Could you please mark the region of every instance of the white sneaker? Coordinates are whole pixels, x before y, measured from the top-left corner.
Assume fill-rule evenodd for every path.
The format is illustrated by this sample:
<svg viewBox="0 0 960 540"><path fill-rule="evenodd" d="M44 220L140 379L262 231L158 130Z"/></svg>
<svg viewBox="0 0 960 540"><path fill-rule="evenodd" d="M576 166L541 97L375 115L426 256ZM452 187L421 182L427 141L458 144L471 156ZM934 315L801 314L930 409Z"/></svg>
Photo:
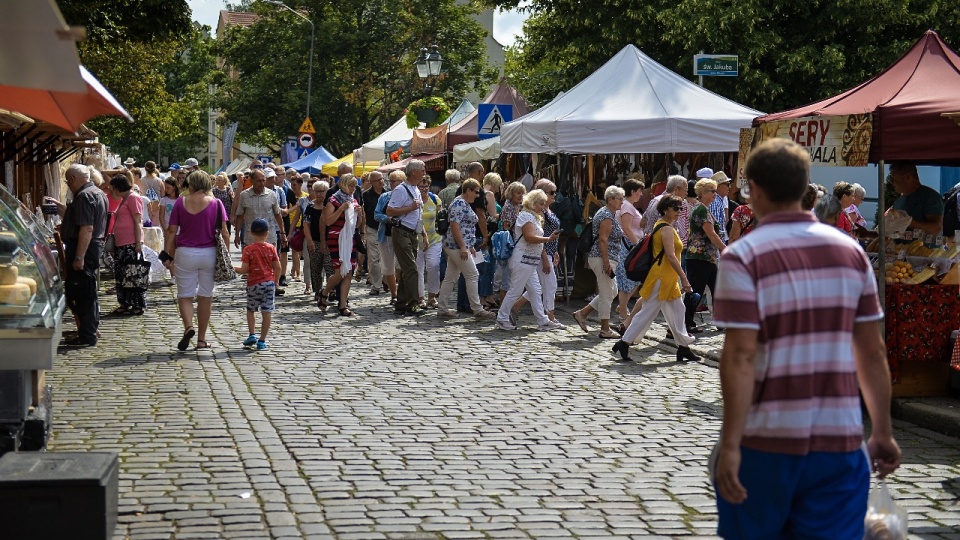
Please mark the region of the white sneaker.
<svg viewBox="0 0 960 540"><path fill-rule="evenodd" d="M550 322L555 325L557 329L563 329L567 326L557 320L555 320Z"/></svg>
<svg viewBox="0 0 960 540"><path fill-rule="evenodd" d="M563 325L553 321L548 321L548 322L538 326L538 331L548 331L557 330L565 327Z"/></svg>
<svg viewBox="0 0 960 540"><path fill-rule="evenodd" d="M511 331L516 330L517 327L512 324L508 321L501 321L497 320L497 326L500 330Z"/></svg>

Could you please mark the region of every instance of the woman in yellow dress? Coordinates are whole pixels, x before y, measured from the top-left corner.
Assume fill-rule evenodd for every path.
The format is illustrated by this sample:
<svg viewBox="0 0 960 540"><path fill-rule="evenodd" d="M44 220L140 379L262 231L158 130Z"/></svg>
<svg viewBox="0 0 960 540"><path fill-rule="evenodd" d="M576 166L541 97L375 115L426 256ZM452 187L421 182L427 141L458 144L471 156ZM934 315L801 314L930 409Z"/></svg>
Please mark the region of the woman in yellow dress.
<svg viewBox="0 0 960 540"><path fill-rule="evenodd" d="M656 223L651 245L654 262L640 290L643 306L633 319L621 338L613 347L613 353L619 353L623 361L630 361L629 346L647 332L658 312L662 312L678 346L677 361L696 361L700 359L688 347L695 340L687 331L684 322L684 304L682 300L683 293L692 291L692 287L681 267L680 256L683 247L679 236L673 225L682 211L683 200L673 195L666 195L658 202L657 209L662 217ZM662 251L663 256L658 263L656 259ZM671 248L664 251L664 245Z"/></svg>

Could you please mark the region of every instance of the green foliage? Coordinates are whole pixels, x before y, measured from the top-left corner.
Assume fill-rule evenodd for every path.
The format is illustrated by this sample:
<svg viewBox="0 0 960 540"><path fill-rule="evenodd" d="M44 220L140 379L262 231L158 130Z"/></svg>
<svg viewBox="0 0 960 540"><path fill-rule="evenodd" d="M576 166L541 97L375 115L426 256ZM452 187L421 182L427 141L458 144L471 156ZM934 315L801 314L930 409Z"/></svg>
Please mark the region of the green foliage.
<svg viewBox="0 0 960 540"><path fill-rule="evenodd" d="M81 61L121 103L136 121L132 124L121 118L101 117L87 123L113 151L123 156L133 155L142 163L149 159L157 160L157 141L161 141L160 156L169 156L172 161L178 161L206 146L206 112L214 103L207 88L219 78L208 27L198 28L190 22L190 11L184 0L116 0L109 9L104 9L103 3L89 0L60 0L58 4L68 24L86 26L89 38L78 46Z"/></svg>
<svg viewBox="0 0 960 540"><path fill-rule="evenodd" d="M775 0L707 0L665 1L597 0L590 2L567 0L532 0L526 8L531 14L524 26L525 34L516 50L509 50L506 71L510 79L531 102L542 104L581 81L630 42L649 56L692 80L692 56L698 52L738 54L740 63L740 77L706 77L706 88L760 110L772 112L802 105L848 89L871 77L901 56L929 28L936 29L949 44L960 46L960 5L951 0L817 0L810 2ZM486 0L488 5L508 8L517 6L517 0Z"/></svg>
<svg viewBox="0 0 960 540"><path fill-rule="evenodd" d="M420 123L416 113L416 109L433 109L439 114L434 121L426 123L426 127L435 127L443 123L450 115L452 111L445 101L439 97L432 96L430 97L425 97L410 103L403 112L405 116L407 127L412 129L418 127Z"/></svg>
<svg viewBox="0 0 960 540"><path fill-rule="evenodd" d="M318 142L339 156L347 153L391 125L402 112L404 106L423 92L413 64L421 47L437 43L444 59L443 72L435 83L435 94L452 102L475 88L485 91L496 75L486 64L482 27L471 18L472 8L452 0L424 0L415 4L382 0L343 0L335 4L301 1L286 2L316 24L311 111ZM297 15L268 4L254 3L251 8L263 17L253 27L230 27L218 39L218 52L236 77L228 77L219 88L219 106L223 114L222 122L239 122L238 140L277 147L286 135L294 134L305 114L310 37L310 26Z"/></svg>

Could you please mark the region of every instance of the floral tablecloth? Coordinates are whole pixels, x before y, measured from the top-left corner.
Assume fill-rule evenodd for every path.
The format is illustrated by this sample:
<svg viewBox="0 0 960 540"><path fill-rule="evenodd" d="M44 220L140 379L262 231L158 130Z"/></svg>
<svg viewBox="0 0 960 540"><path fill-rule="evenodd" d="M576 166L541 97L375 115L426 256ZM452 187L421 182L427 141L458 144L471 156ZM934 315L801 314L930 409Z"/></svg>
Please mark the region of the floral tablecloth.
<svg viewBox="0 0 960 540"><path fill-rule="evenodd" d="M899 380L900 364L903 360L941 362L950 361L950 338L951 332L960 328L960 297L957 285L903 285L893 284L886 287L885 309L886 317L885 333L888 358L894 383Z"/></svg>

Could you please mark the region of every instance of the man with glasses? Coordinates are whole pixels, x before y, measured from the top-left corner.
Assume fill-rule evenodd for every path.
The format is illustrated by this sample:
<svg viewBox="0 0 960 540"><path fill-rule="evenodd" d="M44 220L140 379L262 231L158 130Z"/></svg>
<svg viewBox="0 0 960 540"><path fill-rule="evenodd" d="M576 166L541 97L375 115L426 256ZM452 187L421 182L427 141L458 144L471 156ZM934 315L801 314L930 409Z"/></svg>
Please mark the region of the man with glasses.
<svg viewBox="0 0 960 540"><path fill-rule="evenodd" d="M400 272L397 288L397 299L394 310L398 314L421 315L424 310L420 307L417 284L418 274L416 262L418 249L418 230L421 218L423 202L418 186L426 174L424 161L410 159L405 168L406 179L398 188L393 190L385 211L388 217L393 218L392 237L394 252Z"/></svg>
<svg viewBox="0 0 960 540"><path fill-rule="evenodd" d="M380 197L384 192L383 173L374 170L368 177L370 188L363 192L361 198L366 220L364 239L367 252L366 256L367 266L371 284L370 295L379 295L383 279L383 273L381 265L381 249L378 240L378 223L375 219L375 210Z"/></svg>

